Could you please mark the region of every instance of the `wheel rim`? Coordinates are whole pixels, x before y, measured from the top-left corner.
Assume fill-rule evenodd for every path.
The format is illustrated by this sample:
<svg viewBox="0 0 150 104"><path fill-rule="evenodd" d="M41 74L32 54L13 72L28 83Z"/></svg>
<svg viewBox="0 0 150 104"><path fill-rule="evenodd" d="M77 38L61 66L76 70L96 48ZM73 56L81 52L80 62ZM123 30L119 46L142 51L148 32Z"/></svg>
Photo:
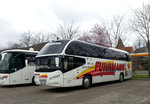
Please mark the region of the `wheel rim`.
<svg viewBox="0 0 150 104"><path fill-rule="evenodd" d="M89 87L90 83L89 79L87 77L84 81L84 83L85 87Z"/></svg>

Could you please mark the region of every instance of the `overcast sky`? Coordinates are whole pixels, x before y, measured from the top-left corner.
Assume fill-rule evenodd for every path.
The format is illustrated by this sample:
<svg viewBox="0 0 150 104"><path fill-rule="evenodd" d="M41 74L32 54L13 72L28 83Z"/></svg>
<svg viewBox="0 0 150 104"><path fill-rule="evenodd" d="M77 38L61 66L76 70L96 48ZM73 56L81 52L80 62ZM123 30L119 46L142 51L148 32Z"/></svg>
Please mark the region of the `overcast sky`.
<svg viewBox="0 0 150 104"><path fill-rule="evenodd" d="M125 14L128 18L131 14L131 10L134 9L142 7L143 3L148 3L150 0L0 0L0 48L2 48L6 47L8 42L11 41L15 41L19 40L19 34L26 31L41 32L51 32L55 31L59 24L66 22L64 23L69 23L73 20L75 24L80 25L81 30L85 30L89 28L94 24L100 22L101 18L107 19L110 18L115 15L123 15Z"/></svg>

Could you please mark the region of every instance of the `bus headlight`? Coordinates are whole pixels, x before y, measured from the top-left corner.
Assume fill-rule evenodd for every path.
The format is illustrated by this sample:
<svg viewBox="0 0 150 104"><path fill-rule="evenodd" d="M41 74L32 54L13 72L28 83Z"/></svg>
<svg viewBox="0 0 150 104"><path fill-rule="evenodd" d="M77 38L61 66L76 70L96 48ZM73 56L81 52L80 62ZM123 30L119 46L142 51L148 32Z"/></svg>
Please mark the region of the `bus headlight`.
<svg viewBox="0 0 150 104"><path fill-rule="evenodd" d="M0 79L3 79L1 80L6 79L9 77L7 76L1 76Z"/></svg>
<svg viewBox="0 0 150 104"><path fill-rule="evenodd" d="M59 78L61 76L59 75L55 75L57 76L50 77L49 80L53 80Z"/></svg>

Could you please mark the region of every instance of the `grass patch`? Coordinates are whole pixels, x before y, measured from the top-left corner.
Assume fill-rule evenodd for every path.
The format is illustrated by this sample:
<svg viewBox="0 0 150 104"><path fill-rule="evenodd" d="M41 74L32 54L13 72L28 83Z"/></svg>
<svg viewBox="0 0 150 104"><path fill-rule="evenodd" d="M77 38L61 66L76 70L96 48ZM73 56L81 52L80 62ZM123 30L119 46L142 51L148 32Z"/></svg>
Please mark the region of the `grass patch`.
<svg viewBox="0 0 150 104"><path fill-rule="evenodd" d="M150 76L146 75L133 75L132 78L135 79L150 79Z"/></svg>

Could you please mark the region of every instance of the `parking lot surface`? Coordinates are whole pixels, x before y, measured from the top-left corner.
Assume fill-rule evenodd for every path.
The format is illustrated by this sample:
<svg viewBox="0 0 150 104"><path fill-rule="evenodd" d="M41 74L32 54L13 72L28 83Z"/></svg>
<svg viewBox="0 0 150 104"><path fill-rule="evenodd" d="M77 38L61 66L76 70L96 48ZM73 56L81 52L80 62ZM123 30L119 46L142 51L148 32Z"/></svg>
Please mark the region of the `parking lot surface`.
<svg viewBox="0 0 150 104"><path fill-rule="evenodd" d="M127 80L122 83L114 82L101 83L93 85L94 86L88 89L82 89L82 87L60 88L58 88L46 86L34 86L30 85L4 86L0 86L0 104L150 104L150 80Z"/></svg>

